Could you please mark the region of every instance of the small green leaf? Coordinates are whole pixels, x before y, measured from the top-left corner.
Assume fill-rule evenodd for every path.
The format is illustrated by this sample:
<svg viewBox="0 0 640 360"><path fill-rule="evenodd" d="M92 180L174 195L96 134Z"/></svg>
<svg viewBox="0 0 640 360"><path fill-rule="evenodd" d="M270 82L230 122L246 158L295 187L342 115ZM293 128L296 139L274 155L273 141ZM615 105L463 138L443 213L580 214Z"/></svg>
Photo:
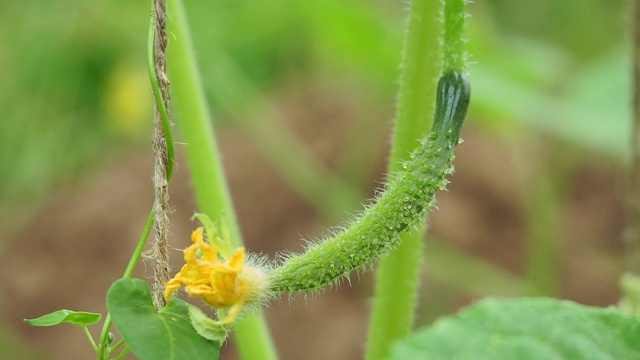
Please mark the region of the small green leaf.
<svg viewBox="0 0 640 360"><path fill-rule="evenodd" d="M540 298L514 300L485 300L455 316L439 320L431 327L421 330L398 342L392 350L391 360L410 359L471 359L475 360L492 359L636 359L640 359L640 318L625 314L613 308L593 308L566 301Z"/></svg>
<svg viewBox="0 0 640 360"><path fill-rule="evenodd" d="M219 359L220 343L208 340L200 336L190 323L187 303L175 298L163 308L156 312L151 299L151 294L147 283L139 279L121 279L113 283L107 294L107 305L116 326L134 353L142 360L149 359L153 360L172 359Z"/></svg>
<svg viewBox="0 0 640 360"><path fill-rule="evenodd" d="M206 339L222 343L226 340L229 329L229 325L219 321L216 321L210 318L200 309L192 305L189 305L189 314L192 325L199 334Z"/></svg>
<svg viewBox="0 0 640 360"><path fill-rule="evenodd" d="M204 228L207 241L225 258L230 258L233 254L233 247L230 240L229 230L223 217L222 221L222 225L220 230L217 224L213 221L204 213L196 213L192 216L192 220L197 218L202 224ZM220 233L222 237L218 236Z"/></svg>
<svg viewBox="0 0 640 360"><path fill-rule="evenodd" d="M42 316L34 319L24 319L24 321L33 326L54 326L63 323L69 323L81 327L94 324L100 321L102 315L98 313L85 312L68 310L63 309Z"/></svg>

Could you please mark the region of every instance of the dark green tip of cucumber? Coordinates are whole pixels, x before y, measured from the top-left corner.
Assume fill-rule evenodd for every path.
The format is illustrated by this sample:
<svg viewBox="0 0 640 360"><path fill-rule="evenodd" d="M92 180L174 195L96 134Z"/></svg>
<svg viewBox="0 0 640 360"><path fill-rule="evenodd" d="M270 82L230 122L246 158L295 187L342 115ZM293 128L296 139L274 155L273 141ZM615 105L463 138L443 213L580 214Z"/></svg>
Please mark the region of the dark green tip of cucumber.
<svg viewBox="0 0 640 360"><path fill-rule="evenodd" d="M463 123L465 118L471 95L470 85L466 74L459 71L447 71L440 77L437 90L436 108L432 131L436 133L438 136L443 135L450 139L452 147L457 145Z"/></svg>

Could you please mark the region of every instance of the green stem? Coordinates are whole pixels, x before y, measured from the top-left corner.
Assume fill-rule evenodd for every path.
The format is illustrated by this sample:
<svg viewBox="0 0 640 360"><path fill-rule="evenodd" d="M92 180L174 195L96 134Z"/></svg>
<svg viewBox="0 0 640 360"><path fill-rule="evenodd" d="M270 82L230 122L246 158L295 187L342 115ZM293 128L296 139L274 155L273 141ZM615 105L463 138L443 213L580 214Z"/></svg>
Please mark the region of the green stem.
<svg viewBox="0 0 640 360"><path fill-rule="evenodd" d="M92 336L87 327L88 326L83 326L83 330L84 332L87 336L95 352L98 353L98 347L95 342Z"/></svg>
<svg viewBox="0 0 640 360"><path fill-rule="evenodd" d="M435 104L436 83L440 70L440 58L439 37L441 25L438 15L441 10L441 2L429 0L412 0L405 40L394 134L389 169L390 173L396 172L401 161L407 159L410 150L417 146L416 139L424 135L429 127ZM415 230L402 235L401 244L380 261L376 276L375 295L366 353L366 358L371 360L387 358L392 342L409 334L413 322L416 303L418 278L421 259L421 247L424 224L420 223Z"/></svg>
<svg viewBox="0 0 640 360"><path fill-rule="evenodd" d="M171 65L172 92L181 130L186 145L186 153L195 195L200 211L213 219L220 219L224 216L229 225L231 241L237 246L242 245L242 239L218 152L213 129L191 42L185 10L180 0L168 0L167 4L170 16L169 27L174 39L167 55ZM276 359L277 356L269 335L265 320L260 314L250 313L236 323L234 332L241 357L246 360L263 360Z"/></svg>
<svg viewBox="0 0 640 360"><path fill-rule="evenodd" d="M120 360L125 359L128 354L130 351L130 347L128 346L126 346L119 355L114 358L113 360Z"/></svg>
<svg viewBox="0 0 640 360"><path fill-rule="evenodd" d="M100 336L98 353L97 360L107 360L109 357L109 347L107 341L109 333L112 323L111 313L107 311L104 321Z"/></svg>
<svg viewBox="0 0 640 360"><path fill-rule="evenodd" d="M130 278L132 275L146 245L154 222L154 212L152 208L147 219L145 226L137 244L133 254L129 261L122 278ZM107 341L112 322L111 314L108 312L105 318L101 332L99 343L98 360L104 360L108 359L108 350Z"/></svg>
<svg viewBox="0 0 640 360"><path fill-rule="evenodd" d="M465 8L466 0L444 0L444 72L464 69L466 65L466 54L464 47L467 39L465 31L465 16L466 18Z"/></svg>
<svg viewBox="0 0 640 360"><path fill-rule="evenodd" d="M129 278L131 277L147 243L150 233L153 227L154 219L154 212L152 208L147 219L143 232L140 237L136 247L132 256L127 266L123 275L123 278Z"/></svg>
<svg viewBox="0 0 640 360"><path fill-rule="evenodd" d="M112 354L118 350L124 343L125 345L125 341L124 339L120 339L117 343L112 346L110 352Z"/></svg>

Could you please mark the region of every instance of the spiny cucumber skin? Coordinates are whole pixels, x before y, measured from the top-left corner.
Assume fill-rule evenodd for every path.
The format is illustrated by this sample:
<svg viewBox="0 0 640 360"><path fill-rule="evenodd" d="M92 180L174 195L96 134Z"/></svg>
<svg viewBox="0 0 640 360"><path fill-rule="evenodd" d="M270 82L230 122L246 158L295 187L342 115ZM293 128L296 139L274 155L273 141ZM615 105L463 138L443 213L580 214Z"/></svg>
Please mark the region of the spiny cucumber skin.
<svg viewBox="0 0 640 360"><path fill-rule="evenodd" d="M449 72L442 76L439 83L434 124L431 133L411 155L411 160L404 164L404 170L393 175L374 204L367 208L342 231L335 236L310 246L304 254L292 256L272 271L270 275L272 291L293 293L321 289L374 261L396 246L400 240L399 234L404 230L422 222L426 211L436 204L435 194L438 189L445 189L447 182L445 175L453 172L454 149L458 142L460 130L466 114L470 93L468 82L464 74L457 72Z"/></svg>

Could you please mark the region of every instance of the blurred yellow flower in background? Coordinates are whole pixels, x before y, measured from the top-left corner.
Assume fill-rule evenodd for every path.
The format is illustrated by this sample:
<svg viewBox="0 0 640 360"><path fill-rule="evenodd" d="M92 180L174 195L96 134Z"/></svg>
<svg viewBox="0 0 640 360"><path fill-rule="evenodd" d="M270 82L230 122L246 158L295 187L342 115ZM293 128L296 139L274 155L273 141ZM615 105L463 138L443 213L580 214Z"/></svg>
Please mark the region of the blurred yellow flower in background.
<svg viewBox="0 0 640 360"><path fill-rule="evenodd" d="M147 134L148 130L152 125L152 106L147 69L143 66L138 66L130 61L122 61L115 66L110 75L105 86L103 101L103 107L108 128L119 136L127 138L134 138L141 134Z"/></svg>

